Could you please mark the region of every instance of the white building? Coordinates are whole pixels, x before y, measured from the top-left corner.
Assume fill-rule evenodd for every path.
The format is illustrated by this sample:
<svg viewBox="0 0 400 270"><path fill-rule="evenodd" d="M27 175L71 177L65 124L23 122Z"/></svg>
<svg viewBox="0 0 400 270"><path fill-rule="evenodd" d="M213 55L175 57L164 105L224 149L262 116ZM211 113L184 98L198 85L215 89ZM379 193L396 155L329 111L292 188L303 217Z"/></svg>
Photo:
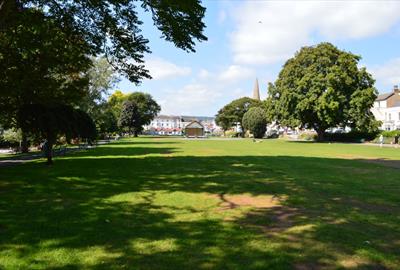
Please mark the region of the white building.
<svg viewBox="0 0 400 270"><path fill-rule="evenodd" d="M204 127L204 131L207 133L212 133L221 129L216 125L214 117L192 116L183 116L163 115L159 115L153 119L150 124L144 127L144 131L147 133L157 135L182 135L184 130L186 126L193 121L197 121L201 123Z"/></svg>
<svg viewBox="0 0 400 270"><path fill-rule="evenodd" d="M399 89L396 84L392 92L379 95L375 101L372 109L371 110L377 120L382 122L381 130L395 130L400 129L400 93Z"/></svg>

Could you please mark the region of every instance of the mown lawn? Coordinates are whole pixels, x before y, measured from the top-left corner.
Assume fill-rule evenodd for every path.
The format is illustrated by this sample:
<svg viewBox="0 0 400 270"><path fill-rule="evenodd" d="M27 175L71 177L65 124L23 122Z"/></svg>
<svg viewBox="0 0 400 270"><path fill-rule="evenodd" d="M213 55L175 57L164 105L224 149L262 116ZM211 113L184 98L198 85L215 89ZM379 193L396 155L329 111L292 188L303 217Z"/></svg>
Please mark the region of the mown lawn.
<svg viewBox="0 0 400 270"><path fill-rule="evenodd" d="M41 160L0 170L0 269L400 269L400 169L391 167L400 165L400 149L340 144L300 143L272 140L255 143L250 140L190 140L146 137L124 140L83 152L71 154L57 159L52 167L47 167Z"/></svg>

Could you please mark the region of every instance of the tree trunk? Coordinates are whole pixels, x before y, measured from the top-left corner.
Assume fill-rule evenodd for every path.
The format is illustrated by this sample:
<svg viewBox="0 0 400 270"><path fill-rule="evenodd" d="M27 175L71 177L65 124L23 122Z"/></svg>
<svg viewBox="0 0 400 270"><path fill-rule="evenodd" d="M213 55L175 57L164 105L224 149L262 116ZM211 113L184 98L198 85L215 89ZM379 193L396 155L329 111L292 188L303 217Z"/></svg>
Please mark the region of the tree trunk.
<svg viewBox="0 0 400 270"><path fill-rule="evenodd" d="M52 149L53 151L53 143L52 143L48 141L46 146L45 149L45 155L47 159L47 165L49 165L53 164L52 156L53 152Z"/></svg>
<svg viewBox="0 0 400 270"><path fill-rule="evenodd" d="M25 132L23 130L22 132L22 136L21 149L20 149L22 153L28 153L29 151L27 136Z"/></svg>
<svg viewBox="0 0 400 270"><path fill-rule="evenodd" d="M138 137L138 131L136 129L134 132L134 137Z"/></svg>
<svg viewBox="0 0 400 270"><path fill-rule="evenodd" d="M51 133L47 135L47 142L45 146L45 155L47 159L47 165L49 165L53 164L53 159L52 161L53 155L53 145L55 144L56 140L55 136Z"/></svg>
<svg viewBox="0 0 400 270"><path fill-rule="evenodd" d="M321 129L316 129L317 135L317 141L321 142L324 141L324 137L325 129L319 128Z"/></svg>

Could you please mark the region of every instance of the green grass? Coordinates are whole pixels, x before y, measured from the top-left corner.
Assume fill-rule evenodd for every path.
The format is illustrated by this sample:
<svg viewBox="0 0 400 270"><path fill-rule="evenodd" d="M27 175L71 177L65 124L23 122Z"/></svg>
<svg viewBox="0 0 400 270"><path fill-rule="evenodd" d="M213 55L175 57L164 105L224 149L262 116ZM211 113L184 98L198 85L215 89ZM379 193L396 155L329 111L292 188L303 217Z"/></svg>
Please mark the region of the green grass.
<svg viewBox="0 0 400 270"><path fill-rule="evenodd" d="M343 144L298 143L271 139L256 144L249 140L191 140L146 137L124 140L90 150L56 158L54 166L48 167L41 160L7 168L0 168L0 269L400 269L400 169L363 161L362 159L377 159L400 160L400 149Z"/></svg>

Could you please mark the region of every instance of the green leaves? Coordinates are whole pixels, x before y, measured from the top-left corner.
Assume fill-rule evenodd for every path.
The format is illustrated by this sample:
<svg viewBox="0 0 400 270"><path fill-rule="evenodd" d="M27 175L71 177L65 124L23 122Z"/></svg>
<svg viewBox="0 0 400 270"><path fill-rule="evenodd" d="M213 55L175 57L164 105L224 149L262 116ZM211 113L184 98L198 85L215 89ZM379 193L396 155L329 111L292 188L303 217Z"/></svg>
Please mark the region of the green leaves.
<svg viewBox="0 0 400 270"><path fill-rule="evenodd" d="M146 11L151 13L155 25L161 32L162 38L175 44L175 46L186 51L194 52L195 41L203 41L207 40L203 33L205 26L202 20L205 14L205 8L201 5L199 0L141 0L141 4L136 0L96 0L90 1L40 0L29 0L23 1L7 0L0 10L0 27L6 27L14 22L16 15L22 10L26 11L33 7L44 14L47 19L54 22L62 29L71 29L82 37L82 41L89 46L91 56L105 55L112 63L114 68L133 82L137 84L144 78L151 78L148 71L144 65L144 55L151 52L148 46L148 41L142 34L141 30L142 22L138 15L141 6ZM25 28L30 25L29 21L20 25Z"/></svg>
<svg viewBox="0 0 400 270"><path fill-rule="evenodd" d="M143 125L148 125L155 116L160 112L161 108L153 98L150 94L145 93L141 92L135 92L126 96L119 91L112 95L109 101L110 105L114 108L115 112L119 117L119 127L127 127L130 131L132 128L135 132L135 135L143 130ZM121 103L122 105L120 110Z"/></svg>
<svg viewBox="0 0 400 270"><path fill-rule="evenodd" d="M243 117L246 112L252 107L261 106L261 102L257 100L252 99L248 97L244 97L239 99L235 100L228 104L218 111L218 113L216 116L216 123L222 127L225 130L229 129L237 123L240 123L241 127L243 127L242 122Z"/></svg>
<svg viewBox="0 0 400 270"><path fill-rule="evenodd" d="M265 116L265 112L262 108L258 107L252 107L245 113L242 120L243 126L246 130L248 130L252 133L255 138L261 138L265 135L267 122Z"/></svg>
<svg viewBox="0 0 400 270"><path fill-rule="evenodd" d="M275 120L283 125L294 127L313 127L319 133L323 133L328 127L349 126L361 130L371 126L375 120L369 110L372 106L376 96L376 91L374 87L374 81L369 73L363 68L359 69L357 65L361 57L338 49L330 43L322 43L312 47L303 47L295 56L286 62L275 83L269 85L269 97L266 102L267 116L270 120Z"/></svg>

